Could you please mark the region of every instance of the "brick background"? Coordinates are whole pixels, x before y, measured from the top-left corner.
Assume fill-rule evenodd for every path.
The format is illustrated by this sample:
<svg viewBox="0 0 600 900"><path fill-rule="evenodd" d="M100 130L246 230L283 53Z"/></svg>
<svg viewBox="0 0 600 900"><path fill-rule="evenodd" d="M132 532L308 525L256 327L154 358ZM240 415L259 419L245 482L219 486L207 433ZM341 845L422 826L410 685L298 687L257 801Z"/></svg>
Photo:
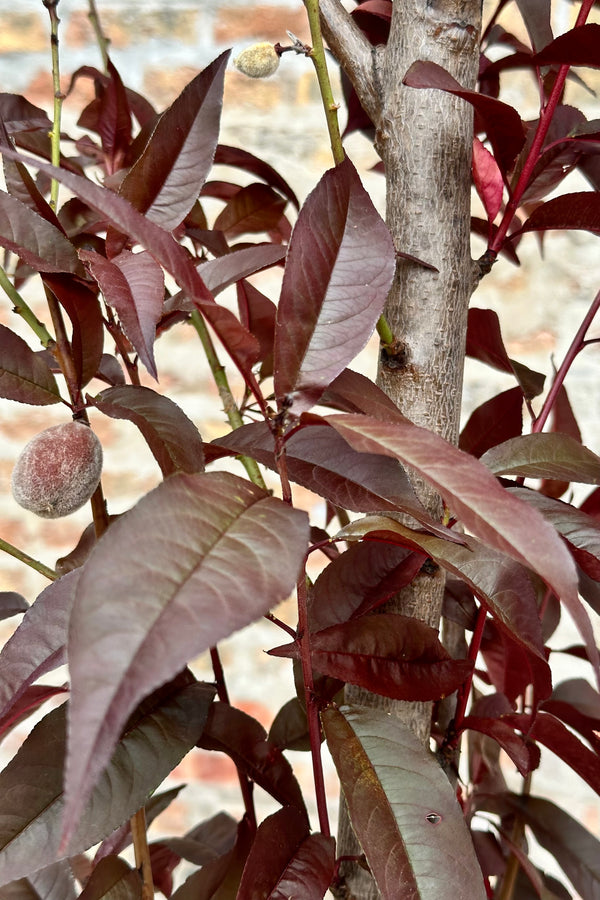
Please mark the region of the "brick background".
<svg viewBox="0 0 600 900"><path fill-rule="evenodd" d="M160 110L169 104L191 78L228 46L236 53L257 38L285 42L287 29L308 40L308 33L300 0L164 0L98 0L98 8L111 44L110 53L126 84L147 95ZM499 311L510 355L550 375L552 355L558 362L599 285L598 241L582 232L547 237L544 266L540 267L537 240L529 235L521 244L523 265L518 269L501 260L474 297L474 304ZM221 141L254 151L280 170L303 199L331 160L311 63L287 53L275 77L254 82L231 68L227 72ZM65 418L58 408L24 408L0 400L0 534L51 566L74 545L89 516L85 510L50 524L21 511L9 495L11 466L22 445L38 431ZM21 93L51 111L47 13L40 0L20 0L17 13L5 0L0 0L0 90ZM224 644L223 655L230 668L232 700L268 726L277 707L293 693L287 662L266 658L261 649L281 641L272 625L260 623ZM180 328L169 333L157 346L160 385L196 422L206 440L225 432L218 398L192 333ZM91 414L105 450L105 486L111 512L123 511L160 480L158 470L133 425ZM192 782L162 820L164 829L185 827L191 816L209 815L222 805L235 814L240 812L239 792L227 763L207 754L187 759L173 778ZM83 0L60 0L61 65L65 89L72 72L82 65L102 66ZM598 382L599 349L591 346L578 360L569 383L573 404L584 421L584 442L600 452L600 416ZM535 788L577 812L588 827L600 832L600 814L596 799L558 765L534 780ZM511 383L478 364L467 363L465 413ZM0 558L0 590L20 590L30 601L46 585L43 579L5 555ZM383 180L369 170L377 158L363 137L352 135L346 145L375 201L383 208ZM520 74L510 75L509 103L525 100L534 114L536 97ZM65 102L65 126L72 127L90 84L81 78L76 93ZM589 118L600 115L597 100L579 88L570 87L570 102L583 106ZM353 366L371 375L376 367L374 341ZM278 287L271 274L257 275L256 284L276 300ZM304 783L311 784L308 757L295 753L293 761ZM0 297L0 322L16 327L9 303ZM577 7L567 4L557 11L563 31ZM318 515L319 507L307 492L298 491L297 497ZM567 622L557 645L564 646L576 639ZM43 307L31 284L26 295L43 317ZM563 678L581 674L576 661L560 672ZM599 73L585 71L585 80L600 89ZM8 737L3 756L14 752L18 735ZM212 677L204 659L197 662L201 677ZM293 609L287 604L280 613L293 623ZM334 778L329 767L333 815L335 810ZM9 632L11 623L0 625L0 638ZM567 189L586 189L583 182ZM270 804L261 797L263 812Z"/></svg>

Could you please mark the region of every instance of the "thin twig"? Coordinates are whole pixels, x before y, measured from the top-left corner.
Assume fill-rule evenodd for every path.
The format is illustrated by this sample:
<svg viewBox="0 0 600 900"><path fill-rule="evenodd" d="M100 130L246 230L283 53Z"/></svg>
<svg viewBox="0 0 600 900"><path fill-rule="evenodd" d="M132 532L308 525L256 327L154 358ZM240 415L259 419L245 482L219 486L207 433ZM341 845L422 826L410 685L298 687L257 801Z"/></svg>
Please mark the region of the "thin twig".
<svg viewBox="0 0 600 900"><path fill-rule="evenodd" d="M43 0L44 4L49 11L51 28L51 49L54 105L53 106L53 125L51 135L51 162L55 167L60 167L60 142L62 103L65 95L61 92L60 77L58 28L60 20L57 13L57 9L59 0ZM58 201L59 182L53 178L51 182L50 205L56 212Z"/></svg>
<svg viewBox="0 0 600 900"><path fill-rule="evenodd" d="M59 577L55 571L27 554L23 551L1 538L0 539L0 549L15 558L24 563L50 580L55 580Z"/></svg>
<svg viewBox="0 0 600 900"><path fill-rule="evenodd" d="M105 35L103 31L97 10L95 0L89 0L89 8L88 17L91 23L95 33L97 42L102 56L104 70L107 71L108 65L108 48L110 41Z"/></svg>
<svg viewBox="0 0 600 900"><path fill-rule="evenodd" d="M145 810L143 807L130 818L130 826L134 849L135 860L136 866L142 879L142 900L153 900L154 896L154 890L150 854L147 838L147 830L146 823Z"/></svg>
<svg viewBox="0 0 600 900"><path fill-rule="evenodd" d="M39 339L41 343L45 348L49 348L53 346L54 340L44 324L36 317L31 309L26 302L15 288L5 270L0 265L0 286L5 292L13 304L13 308L14 312L18 313L31 328Z"/></svg>

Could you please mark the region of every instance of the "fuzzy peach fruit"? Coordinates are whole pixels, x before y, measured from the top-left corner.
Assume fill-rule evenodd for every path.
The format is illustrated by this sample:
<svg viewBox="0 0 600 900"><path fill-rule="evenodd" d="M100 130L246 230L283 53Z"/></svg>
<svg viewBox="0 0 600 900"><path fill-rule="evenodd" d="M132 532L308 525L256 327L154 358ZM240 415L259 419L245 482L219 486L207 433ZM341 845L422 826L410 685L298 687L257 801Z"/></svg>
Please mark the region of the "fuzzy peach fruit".
<svg viewBox="0 0 600 900"><path fill-rule="evenodd" d="M83 506L91 497L99 483L102 466L102 446L90 427L79 422L68 422L47 429L37 435L26 445L16 462L12 476L12 492L17 503L24 508L44 518L56 518L68 515Z"/></svg>

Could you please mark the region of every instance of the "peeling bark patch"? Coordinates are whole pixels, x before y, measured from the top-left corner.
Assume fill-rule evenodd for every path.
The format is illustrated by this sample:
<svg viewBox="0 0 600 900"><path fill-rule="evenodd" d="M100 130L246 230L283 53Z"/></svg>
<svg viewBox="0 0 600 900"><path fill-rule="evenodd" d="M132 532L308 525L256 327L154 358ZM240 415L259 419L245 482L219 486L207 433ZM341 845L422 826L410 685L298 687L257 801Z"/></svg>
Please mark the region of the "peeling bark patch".
<svg viewBox="0 0 600 900"><path fill-rule="evenodd" d="M392 343L381 347L380 355L381 366L389 370L407 369L408 363L409 353L407 345L401 341L396 340Z"/></svg>

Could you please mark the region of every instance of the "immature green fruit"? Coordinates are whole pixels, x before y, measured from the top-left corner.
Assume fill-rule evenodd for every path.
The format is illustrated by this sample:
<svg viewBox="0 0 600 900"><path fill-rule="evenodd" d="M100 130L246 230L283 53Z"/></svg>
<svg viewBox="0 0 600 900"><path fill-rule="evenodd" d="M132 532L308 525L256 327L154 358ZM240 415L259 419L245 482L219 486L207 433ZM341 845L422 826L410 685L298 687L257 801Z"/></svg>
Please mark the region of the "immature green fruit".
<svg viewBox="0 0 600 900"><path fill-rule="evenodd" d="M79 422L69 422L48 428L34 437L24 448L17 460L12 475L12 492L17 503L24 508L44 518L56 518L68 515L80 508L90 499L99 483L102 466L102 446L90 427Z"/></svg>
<svg viewBox="0 0 600 900"><path fill-rule="evenodd" d="M262 78L270 76L277 70L280 61L280 57L271 43L267 42L261 42L251 46L240 53L233 61L237 69L247 76L254 78Z"/></svg>

